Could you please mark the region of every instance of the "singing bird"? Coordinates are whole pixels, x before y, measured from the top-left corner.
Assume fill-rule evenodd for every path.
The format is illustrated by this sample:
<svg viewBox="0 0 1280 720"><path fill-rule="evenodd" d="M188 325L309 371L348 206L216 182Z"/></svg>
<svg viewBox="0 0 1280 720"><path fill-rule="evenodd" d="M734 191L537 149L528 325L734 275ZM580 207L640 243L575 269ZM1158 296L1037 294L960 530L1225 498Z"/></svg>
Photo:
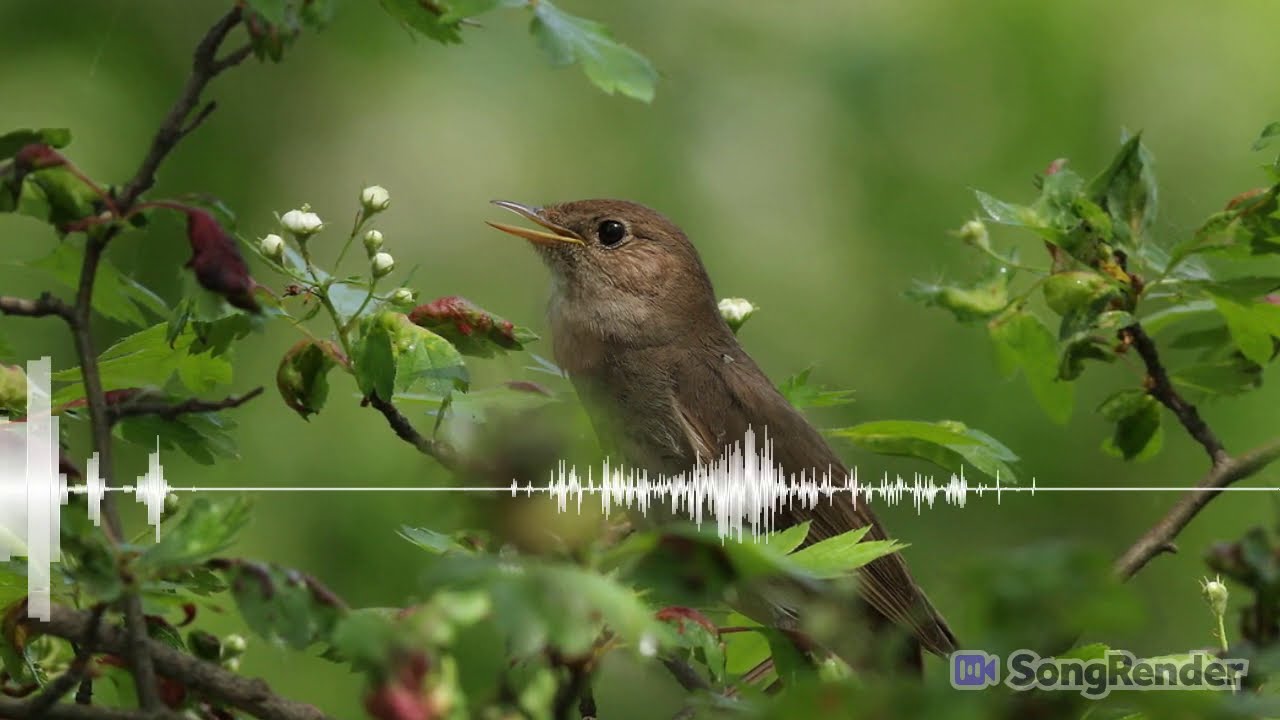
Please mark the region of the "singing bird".
<svg viewBox="0 0 1280 720"><path fill-rule="evenodd" d="M536 207L505 201L493 202L541 227L536 229L491 222L492 227L530 241L551 271L553 282L549 319L556 362L568 373L599 434L615 443L628 462L653 474L675 475L721 456L726 447L741 442L749 428L772 439L774 460L787 474L848 473L843 463L821 434L783 396L742 347L719 311L712 284L696 249L677 225L649 207L623 200L593 199ZM860 568L858 591L875 616L909 629L919 647L943 656L957 648L955 636L916 583L899 553L894 553ZM868 525L867 539L885 539L885 531L865 503L855 504L849 493L838 493L812 507L788 509L779 526L811 520L808 544Z"/></svg>

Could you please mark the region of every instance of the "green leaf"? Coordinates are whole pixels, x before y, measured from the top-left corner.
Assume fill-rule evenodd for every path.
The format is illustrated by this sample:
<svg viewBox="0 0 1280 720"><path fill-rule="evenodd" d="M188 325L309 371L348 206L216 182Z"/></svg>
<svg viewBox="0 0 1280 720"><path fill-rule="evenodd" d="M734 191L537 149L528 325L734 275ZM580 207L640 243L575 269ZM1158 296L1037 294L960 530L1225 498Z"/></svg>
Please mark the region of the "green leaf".
<svg viewBox="0 0 1280 720"><path fill-rule="evenodd" d="M1225 322L1235 345L1246 358L1259 365L1265 365L1270 361L1275 352L1274 336L1280 336L1280 306L1262 302L1248 304L1223 296L1214 295L1213 299L1214 303Z"/></svg>
<svg viewBox="0 0 1280 720"><path fill-rule="evenodd" d="M438 395L446 395L457 389L466 390L469 378L462 356L456 348L446 340L433 332L414 324L404 313L385 311L362 321L362 324L381 325L388 333L395 362L394 387L395 392L408 392L421 389Z"/></svg>
<svg viewBox="0 0 1280 720"><path fill-rule="evenodd" d="M1174 384L1186 389L1203 393L1213 396L1228 396L1240 394L1259 388L1262 383L1262 367L1239 355L1220 360L1195 364L1176 371L1171 374L1171 379Z"/></svg>
<svg viewBox="0 0 1280 720"><path fill-rule="evenodd" d="M265 21L272 25L280 25L286 22L287 15L287 11L290 4L289 0L246 0L246 4L254 11L261 15Z"/></svg>
<svg viewBox="0 0 1280 720"><path fill-rule="evenodd" d="M1251 150L1258 151L1264 149L1271 144L1272 140L1275 136L1280 135L1280 122L1272 122L1266 126L1251 146Z"/></svg>
<svg viewBox="0 0 1280 720"><path fill-rule="evenodd" d="M407 27L427 37L443 44L457 43L461 42L457 19L446 20L447 15L441 12L439 6L419 0L379 0L384 10Z"/></svg>
<svg viewBox="0 0 1280 720"><path fill-rule="evenodd" d="M999 224L1036 229L1048 227L1043 218L1031 207L1017 205L1000 200L982 191L975 191L975 195L983 209L991 220Z"/></svg>
<svg viewBox="0 0 1280 720"><path fill-rule="evenodd" d="M853 571L875 560L902 549L907 546L894 540L862 541L870 527L861 527L821 541L801 549L791 554L788 558L799 567L818 578L829 579L848 575Z"/></svg>
<svg viewBox="0 0 1280 720"><path fill-rule="evenodd" d="M1113 394L1100 404L1097 411L1107 420L1116 424L1113 435L1102 443L1104 452L1129 460L1150 458L1160 451L1162 444L1161 411L1159 403L1144 390L1126 389Z"/></svg>
<svg viewBox="0 0 1280 720"><path fill-rule="evenodd" d="M239 532L247 525L250 515L251 505L245 496L233 495L211 499L199 497L189 502L177 521L164 529L160 541L147 549L139 559L139 565L157 576L203 563L231 546Z"/></svg>
<svg viewBox="0 0 1280 720"><path fill-rule="evenodd" d="M1211 300L1195 300L1161 309L1141 319L1141 324L1148 334L1154 336L1166 328L1187 320L1202 318L1216 312L1216 307Z"/></svg>
<svg viewBox="0 0 1280 720"><path fill-rule="evenodd" d="M12 158L17 152L27 145L40 143L56 148L66 147L71 142L71 134L68 128L43 128L41 129L26 129L16 130L0 135L0 159Z"/></svg>
<svg viewBox="0 0 1280 720"><path fill-rule="evenodd" d="M806 521L777 532L768 534L760 541L768 548L783 554L790 553L803 544L808 534L811 525L811 521Z"/></svg>
<svg viewBox="0 0 1280 720"><path fill-rule="evenodd" d="M1058 380L1058 344L1052 333L1037 316L1023 310L992 320L988 327L989 335L996 348L998 362L1004 375L1008 378L1020 370L1024 373L1037 401L1050 419L1059 424L1065 424L1070 417L1074 402L1074 385Z"/></svg>
<svg viewBox="0 0 1280 720"><path fill-rule="evenodd" d="M960 322L987 319L1003 311L1009 304L1008 286L1011 276L1002 268L994 268L987 278L969 286L953 285L944 285L936 283L917 282L905 293L908 297L929 306L941 307L951 312Z"/></svg>
<svg viewBox="0 0 1280 720"><path fill-rule="evenodd" d="M1101 274L1091 271L1069 271L1051 274L1042 285L1042 291L1047 305L1055 312L1063 316L1083 308L1093 306L1103 299L1113 295L1116 291L1115 285Z"/></svg>
<svg viewBox="0 0 1280 720"><path fill-rule="evenodd" d="M759 631L728 633L721 636L725 643L726 671L732 675L740 675L756 667L770 656L768 639L761 632L765 629L749 617L732 611L725 620L726 626L739 627L759 627Z"/></svg>
<svg viewBox="0 0 1280 720"><path fill-rule="evenodd" d="M367 396L376 396L385 400L393 399L396 380L396 362L390 334L385 326L379 322L371 322L367 318L361 322L361 333L352 349L353 368L360 391Z"/></svg>
<svg viewBox="0 0 1280 720"><path fill-rule="evenodd" d="M305 420L309 415L318 413L327 400L329 388L327 375L342 357L341 351L332 341L303 339L290 348L282 358L277 370L277 387L286 404Z"/></svg>
<svg viewBox="0 0 1280 720"><path fill-rule="evenodd" d="M562 66L578 62L590 81L609 95L615 92L645 102L651 102L654 96L657 72L646 58L628 47L615 41L606 27L599 23L571 15L559 9L548 0L540 0L533 5L534 17L530 28L536 40L555 65Z"/></svg>
<svg viewBox="0 0 1280 720"><path fill-rule="evenodd" d="M478 16L489 12L503 5L512 4L507 0L449 0L445 3L446 9L440 18L440 23L453 23L464 19Z"/></svg>
<svg viewBox="0 0 1280 720"><path fill-rule="evenodd" d="M434 554L439 555L452 552L467 553L471 552L459 544L451 537L442 533L422 527L401 526L397 533L403 538L417 546Z"/></svg>
<svg viewBox="0 0 1280 720"><path fill-rule="evenodd" d="M318 587L308 578L293 570L243 561L235 561L224 571L242 616L251 629L269 642L302 650L318 642L327 641L338 622L346 613L345 608L332 596Z"/></svg>
<svg viewBox="0 0 1280 720"><path fill-rule="evenodd" d="M1150 153L1141 142L1141 134L1136 134L1124 143L1108 168L1091 182L1088 189L1089 195L1105 208L1114 220L1114 227L1118 240L1131 246L1135 246L1145 239L1155 218L1157 209L1157 187Z"/></svg>
<svg viewBox="0 0 1280 720"><path fill-rule="evenodd" d="M154 416L137 416L123 419L114 430L122 439L148 450L155 450L158 444L160 450L179 450L201 465L212 465L220 458L234 459L239 457L236 443L229 431L235 427L235 423L221 413L192 413L181 415L170 420Z"/></svg>
<svg viewBox="0 0 1280 720"><path fill-rule="evenodd" d="M104 351L99 358L99 368L104 390L153 387L162 388L176 375L189 390L198 393L208 392L218 384L231 380L231 365L228 358L215 354L212 349L196 353L192 352L196 337L189 327L169 344L167 324L162 323L128 336ZM52 374L54 381L72 384L57 391L52 399L55 407L84 397L80 368L74 367Z"/></svg>
<svg viewBox="0 0 1280 720"><path fill-rule="evenodd" d="M915 421L873 421L855 426L827 431L831 435L848 439L867 450L886 455L915 457L929 461L952 473L963 474L966 465L989 477L1016 485L1016 476L1010 464L1019 460L1009 449L986 434L954 421L945 421L934 423Z"/></svg>
<svg viewBox="0 0 1280 720"><path fill-rule="evenodd" d="M824 389L810 383L809 379L813 368L811 367L785 379L779 386L779 391L794 407L802 409L840 406L849 404L853 402L854 390L836 390Z"/></svg>
<svg viewBox="0 0 1280 720"><path fill-rule="evenodd" d="M132 278L125 275L104 259L100 261L93 287L93 308L108 318L139 327L148 323L148 314L159 317L169 315L169 308L163 299ZM43 270L65 287L74 288L79 287L79 273L84 260L84 249L78 242L63 241L48 255L31 263L32 268Z"/></svg>

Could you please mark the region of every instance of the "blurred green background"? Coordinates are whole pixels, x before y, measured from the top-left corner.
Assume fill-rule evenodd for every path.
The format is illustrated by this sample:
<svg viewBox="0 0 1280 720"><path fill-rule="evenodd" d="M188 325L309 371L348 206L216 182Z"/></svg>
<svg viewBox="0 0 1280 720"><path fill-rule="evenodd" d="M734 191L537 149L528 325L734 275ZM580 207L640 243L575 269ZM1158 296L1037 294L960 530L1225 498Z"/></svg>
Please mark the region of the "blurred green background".
<svg viewBox="0 0 1280 720"><path fill-rule="evenodd" d="M451 48L413 37L370 2L344 2L328 31L303 37L280 65L250 61L213 83L218 110L163 167L156 193L211 192L236 211L245 237L275 230L273 215L308 201L332 228L312 243L321 255L336 252L363 184L378 183L392 191L393 208L374 223L425 298L457 293L545 335L546 274L531 251L481 224L503 215L486 203L495 197L537 203L591 197L625 197L657 207L684 227L701 251L720 295L746 296L762 307L740 338L775 380L814 364L819 383L857 389L855 405L817 417L828 426L877 419L958 419L998 437L1024 458L1024 474L1044 485L1190 485L1207 467L1201 449L1168 425L1161 456L1132 466L1098 452L1108 429L1091 409L1112 390L1139 382L1136 363L1089 368L1070 425L1056 427L1038 410L1024 381L999 378L985 333L901 296L913 279L957 278L976 270L975 258L949 233L976 209L972 187L1015 201L1032 198L1031 177L1063 155L1086 177L1105 166L1124 129L1141 130L1156 158L1162 205L1157 231L1168 243L1182 239L1232 195L1265 181L1249 143L1280 111L1267 74L1280 60L1273 37L1280 7L1264 0L1225 3L1089 0L1029 4L1018 0L768 3L563 1L563 8L607 23L619 38L650 57L663 75L652 106L600 93L575 69L552 70L528 36L525 12L496 12ZM0 2L0 129L64 125L74 132L68 154L93 177L118 183L132 175L154 130L186 77L193 45L228 3L138 0L66 2ZM292 485L439 485L449 477L393 436L377 413L358 407L353 386L338 378L329 406L308 424L287 409L272 389L276 361L298 334L277 323L238 349L236 390L268 384L268 395L235 413L243 457L209 469L170 455L164 461L170 483ZM1116 555L1171 504L1174 495L1134 494L1007 496L917 512L909 504L879 510L925 588L964 638L966 627L964 567L1042 538L1073 538ZM399 604L416 591L417 550L393 535L399 524L449 525L439 495L261 496L254 525L236 552L291 565L321 577L356 606ZM1210 644L1211 619L1197 591L1205 545L1276 518L1270 498L1238 495L1217 499L1179 539L1183 554L1159 558L1133 582L1147 609L1145 623L1111 644L1149 655ZM254 644L244 666L285 692L354 715L360 681L337 667ZM189 250L179 224L165 220L112 246L111 259L172 299ZM1242 451L1276 434L1280 390L1270 384L1252 395L1201 408L1231 451ZM70 364L71 347L55 323L7 319L0 330L23 358L52 352L56 368ZM30 260L48 253L54 241L44 225L3 215L4 260ZM865 479L929 468L843 449ZM600 696L609 717L651 717L654 704L627 713L629 691L616 682ZM0 292L31 295L46 283L22 269L0 266ZM527 357L483 363L482 379L519 375ZM144 471L144 455L130 451L119 462L125 478ZM1250 482L1276 484L1274 469ZM995 229L998 243L1022 237ZM123 330L102 325L104 340Z"/></svg>

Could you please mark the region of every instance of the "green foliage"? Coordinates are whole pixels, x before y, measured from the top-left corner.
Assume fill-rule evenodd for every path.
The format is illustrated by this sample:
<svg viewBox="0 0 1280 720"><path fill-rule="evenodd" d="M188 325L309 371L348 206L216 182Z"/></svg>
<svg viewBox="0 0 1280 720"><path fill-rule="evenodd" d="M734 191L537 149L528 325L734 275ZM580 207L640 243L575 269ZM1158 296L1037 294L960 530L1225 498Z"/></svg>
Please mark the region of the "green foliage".
<svg viewBox="0 0 1280 720"><path fill-rule="evenodd" d="M617 93L649 103L653 98L658 74L648 60L638 53L614 40L608 30L601 24L566 13L547 0L530 3L535 14L530 29L539 45L555 65L580 64L590 81L607 93Z"/></svg>
<svg viewBox="0 0 1280 720"><path fill-rule="evenodd" d="M1097 409L1115 428L1102 450L1128 460L1152 457L1162 446L1160 394L1172 392L1151 380L1157 374L1167 374L1176 389L1204 398L1237 395L1260 387L1263 368L1274 359L1280 347L1280 305L1273 294L1280 286L1280 279L1260 273L1222 277L1201 258L1218 254L1261 267L1266 256L1279 252L1280 220L1275 219L1280 184L1243 193L1206 221L1192 237L1171 245L1154 236L1158 192L1152 155L1136 135L1126 140L1104 172L1087 182L1058 160L1036 181L1041 194L1029 205L1015 205L978 192L978 200L990 221L1030 230L1045 244L1049 270L1028 269L992 248L983 225L974 220L960 233L970 245L1009 268L1025 269L1036 277L1025 289L992 294L990 284L971 287L934 285L908 293L928 304L948 308L960 319L990 317L987 326L1002 374L1024 373L1041 408L1054 422L1065 423L1071 415L1075 383L1093 362L1110 363L1127 354L1137 354L1149 377L1144 386L1117 390ZM1137 347L1142 335L1168 337L1171 348L1198 350L1200 357L1187 365L1153 368L1163 360ZM1048 308L1060 317L1056 336L1028 300L1039 289ZM1255 147L1265 147L1277 131L1268 125Z"/></svg>
<svg viewBox="0 0 1280 720"><path fill-rule="evenodd" d="M810 381L810 375L813 368L811 367L785 379L779 385L779 390L786 399L794 406L801 409L842 406L853 402L854 391L850 390L830 389L821 388Z"/></svg>
<svg viewBox="0 0 1280 720"><path fill-rule="evenodd" d="M1019 458L1006 447L987 434L955 421L944 421L933 423L917 421L873 421L850 427L827 431L832 435L849 440L862 448L881 454L914 457L929 461L951 473L963 475L966 467L974 469L986 476L1016 485L1017 479L1013 468Z"/></svg>

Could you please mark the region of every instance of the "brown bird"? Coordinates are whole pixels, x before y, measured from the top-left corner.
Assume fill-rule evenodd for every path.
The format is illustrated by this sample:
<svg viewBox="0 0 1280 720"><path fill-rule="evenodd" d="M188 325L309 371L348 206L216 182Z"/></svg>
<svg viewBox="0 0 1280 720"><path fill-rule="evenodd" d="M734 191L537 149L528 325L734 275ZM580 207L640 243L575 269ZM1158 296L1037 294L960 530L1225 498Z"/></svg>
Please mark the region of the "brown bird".
<svg viewBox="0 0 1280 720"><path fill-rule="evenodd" d="M820 433L790 404L744 350L718 310L716 295L697 251L680 228L654 210L632 202L598 198L534 208L507 201L494 202L542 227L538 230L497 223L489 225L532 242L552 273L553 289L549 310L555 360L567 371L601 437L612 439L630 464L656 474L674 475L720 456L726 447L741 442L749 427L773 440L774 461L788 474L830 472L838 479L848 470ZM900 554L894 553L860 568L859 592L875 615L910 629L920 647L942 656L956 649L956 638L914 580ZM884 529L864 503L855 504L849 493L839 493L810 509L795 507L778 525L783 526L811 520L808 544L868 525L868 539L885 539Z"/></svg>

